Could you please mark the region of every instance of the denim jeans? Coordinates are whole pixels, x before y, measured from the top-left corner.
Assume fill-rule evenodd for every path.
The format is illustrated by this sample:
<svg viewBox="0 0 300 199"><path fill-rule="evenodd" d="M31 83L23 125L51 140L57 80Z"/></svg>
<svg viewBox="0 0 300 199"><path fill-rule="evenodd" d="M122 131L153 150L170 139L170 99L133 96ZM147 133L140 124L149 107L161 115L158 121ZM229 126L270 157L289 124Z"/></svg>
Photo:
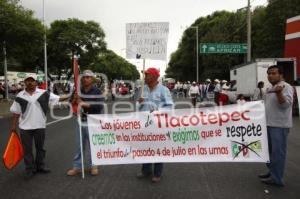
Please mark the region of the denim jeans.
<svg viewBox="0 0 300 199"><path fill-rule="evenodd" d="M154 163L154 173L153 173L155 177L160 177L162 174L163 167L163 163ZM151 175L152 173L152 163L146 163L148 164L143 164L142 167L142 173L146 175Z"/></svg>
<svg viewBox="0 0 300 199"><path fill-rule="evenodd" d="M269 147L270 163L267 163L267 167L269 168L269 174L270 172L272 178L277 184L284 185L283 178L285 165L287 146L287 137L289 132L288 128L271 127L267 126L268 139Z"/></svg>
<svg viewBox="0 0 300 199"><path fill-rule="evenodd" d="M82 132L82 140L83 154L87 153L86 157L86 162L87 160L88 165L92 166L90 150L90 145L88 129L87 123L82 122L81 126ZM78 122L76 122L76 150L75 155L73 161L73 167L79 169L83 168L82 167L81 157L80 138L80 131Z"/></svg>

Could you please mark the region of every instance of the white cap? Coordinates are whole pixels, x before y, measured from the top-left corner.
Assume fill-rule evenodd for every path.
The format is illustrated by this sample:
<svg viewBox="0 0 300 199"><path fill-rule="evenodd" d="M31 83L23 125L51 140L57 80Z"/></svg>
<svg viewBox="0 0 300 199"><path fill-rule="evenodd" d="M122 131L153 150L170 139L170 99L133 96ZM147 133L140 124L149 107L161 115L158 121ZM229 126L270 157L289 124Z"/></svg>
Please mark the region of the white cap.
<svg viewBox="0 0 300 199"><path fill-rule="evenodd" d="M194 82L193 80L192 84L196 84L195 80Z"/></svg>
<svg viewBox="0 0 300 199"><path fill-rule="evenodd" d="M24 81L30 78L34 79L36 82L36 75L30 74L26 75L26 78L24 80Z"/></svg>
<svg viewBox="0 0 300 199"><path fill-rule="evenodd" d="M206 79L206 82L211 82L211 80L210 79Z"/></svg>
<svg viewBox="0 0 300 199"><path fill-rule="evenodd" d="M225 85L221 88L224 90L229 90L231 88L229 86Z"/></svg>
<svg viewBox="0 0 300 199"><path fill-rule="evenodd" d="M219 79L215 79L214 82L219 83L220 83Z"/></svg>
<svg viewBox="0 0 300 199"><path fill-rule="evenodd" d="M227 83L227 80L222 80L222 83Z"/></svg>

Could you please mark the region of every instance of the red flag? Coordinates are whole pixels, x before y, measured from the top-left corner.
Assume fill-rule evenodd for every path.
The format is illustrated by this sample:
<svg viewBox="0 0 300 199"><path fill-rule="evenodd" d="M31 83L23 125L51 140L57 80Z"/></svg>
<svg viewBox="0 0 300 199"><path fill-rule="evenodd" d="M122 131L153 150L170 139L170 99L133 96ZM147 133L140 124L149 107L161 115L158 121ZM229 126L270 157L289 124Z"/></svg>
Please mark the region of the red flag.
<svg viewBox="0 0 300 199"><path fill-rule="evenodd" d="M21 143L20 139L17 133L16 132L12 132L6 147L5 151L3 155L3 162L5 167L9 170L10 170L13 168L23 159L24 155L23 147Z"/></svg>
<svg viewBox="0 0 300 199"><path fill-rule="evenodd" d="M75 91L74 94L78 94L78 78L79 74L78 61L76 57L74 55L73 60L73 65L74 81L74 87ZM77 113L78 104L77 103L73 103L72 105L72 109L74 114L78 114Z"/></svg>

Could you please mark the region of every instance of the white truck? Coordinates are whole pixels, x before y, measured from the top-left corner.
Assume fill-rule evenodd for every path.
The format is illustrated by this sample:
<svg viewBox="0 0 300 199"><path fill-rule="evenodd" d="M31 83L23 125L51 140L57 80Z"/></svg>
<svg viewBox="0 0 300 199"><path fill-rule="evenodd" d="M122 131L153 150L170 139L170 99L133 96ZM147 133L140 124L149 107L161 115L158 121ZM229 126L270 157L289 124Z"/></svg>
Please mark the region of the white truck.
<svg viewBox="0 0 300 199"><path fill-rule="evenodd" d="M233 67L230 71L230 81L236 81L236 95L241 94L248 98L252 98L254 91L257 86L258 82L263 81L264 83L264 89L270 85L267 76L267 68L272 65L276 64L282 66L285 80L286 81L291 84L297 79L296 66L297 68L296 59L294 58L264 58L260 59L256 59L255 62L250 63Z"/></svg>

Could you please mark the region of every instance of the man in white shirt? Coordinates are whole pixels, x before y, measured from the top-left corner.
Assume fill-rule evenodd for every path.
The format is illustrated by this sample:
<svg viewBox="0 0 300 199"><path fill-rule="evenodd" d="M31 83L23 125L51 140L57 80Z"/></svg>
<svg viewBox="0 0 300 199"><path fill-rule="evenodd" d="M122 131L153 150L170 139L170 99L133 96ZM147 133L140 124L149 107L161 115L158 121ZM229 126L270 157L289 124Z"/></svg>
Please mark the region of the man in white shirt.
<svg viewBox="0 0 300 199"><path fill-rule="evenodd" d="M186 81L183 85L183 87L184 97L187 98L188 89L188 85Z"/></svg>
<svg viewBox="0 0 300 199"><path fill-rule="evenodd" d="M198 96L200 95L199 90L199 88L196 84L196 82L193 82L191 88L190 86L189 95L192 99L192 103L195 108L196 104L197 96Z"/></svg>
<svg viewBox="0 0 300 199"><path fill-rule="evenodd" d="M66 97L60 97L49 92L41 89L37 89L37 82L34 76L30 76L25 79L25 89L18 94L10 109L13 114L13 120L12 125L11 132L16 132L17 125L19 123L20 135L24 150L24 161L26 170L25 175L25 179L29 179L36 173L49 173L50 171L45 165L44 161L46 152L44 149L45 132L46 124L46 115L49 108L49 104L55 104L63 100L68 98ZM34 139L36 150L36 156L35 161L32 152L32 143Z"/></svg>
<svg viewBox="0 0 300 199"><path fill-rule="evenodd" d="M214 82L215 86L214 91L214 95L215 103L218 104L219 94L221 91L221 85L219 79L215 79Z"/></svg>

